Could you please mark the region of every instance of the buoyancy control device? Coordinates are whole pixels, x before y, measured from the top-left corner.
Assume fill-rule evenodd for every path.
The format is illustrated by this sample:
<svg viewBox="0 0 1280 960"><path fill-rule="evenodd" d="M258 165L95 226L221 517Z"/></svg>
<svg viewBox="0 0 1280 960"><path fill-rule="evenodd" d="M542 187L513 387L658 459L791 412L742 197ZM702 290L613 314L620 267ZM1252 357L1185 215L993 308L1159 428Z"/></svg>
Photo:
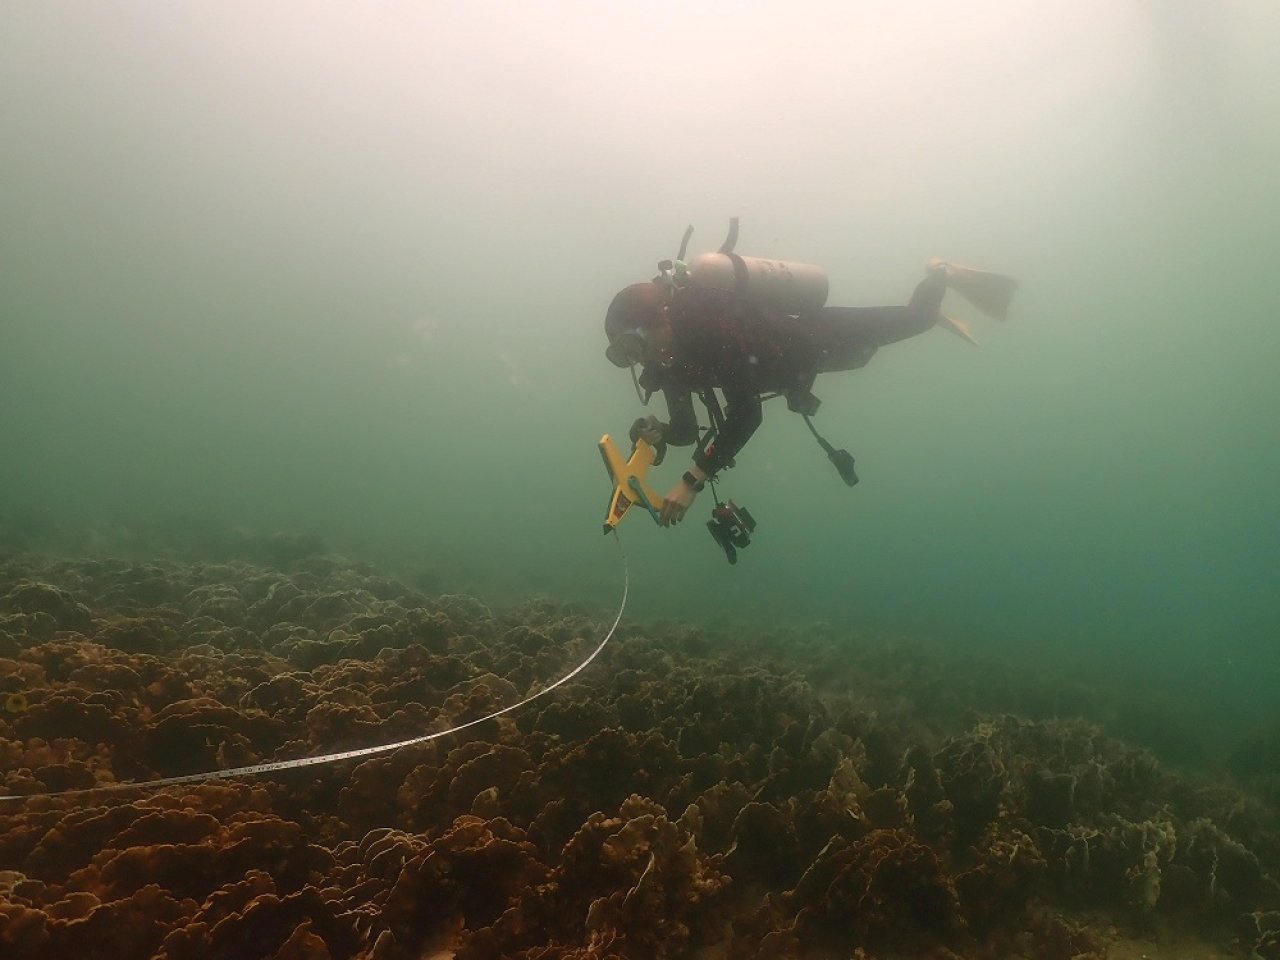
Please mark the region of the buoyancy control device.
<svg viewBox="0 0 1280 960"><path fill-rule="evenodd" d="M826 304L829 288L826 272L817 265L739 255L735 250L739 234L739 219L732 216L727 236L718 251L699 254L686 263L685 258L694 227L686 227L676 259L660 261L655 282L666 282L672 291L688 286L729 292L783 314L802 317L820 310ZM807 426L845 483L851 487L858 483L853 457L847 450L834 448L815 428L811 420L821 401L811 392L811 381L784 392L789 410L801 414ZM715 430L719 411L712 397L702 397ZM764 400L780 394L770 394Z"/></svg>

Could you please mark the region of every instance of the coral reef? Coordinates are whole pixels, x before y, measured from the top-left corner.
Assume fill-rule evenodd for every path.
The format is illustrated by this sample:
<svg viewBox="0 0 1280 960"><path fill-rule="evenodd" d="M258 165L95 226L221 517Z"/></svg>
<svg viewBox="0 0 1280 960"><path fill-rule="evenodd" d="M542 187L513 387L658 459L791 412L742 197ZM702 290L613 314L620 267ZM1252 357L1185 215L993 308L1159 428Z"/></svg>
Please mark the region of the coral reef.
<svg viewBox="0 0 1280 960"><path fill-rule="evenodd" d="M523 710L422 745L356 761L167 788L36 796L277 760L409 738L487 715L560 677L599 641L603 619L545 600L496 613L462 595L427 596L374 571L323 554L319 544L283 540L271 546L280 569L237 562L7 559L0 563L0 795L0 865L0 955L7 959L205 957L353 960L730 957L1103 957L1112 926L1141 935L1182 925L1246 955L1280 957L1280 821L1274 808L1220 782L1199 782L1082 720L1032 715L991 681L901 643L856 642L838 632L627 625L595 670Z"/></svg>

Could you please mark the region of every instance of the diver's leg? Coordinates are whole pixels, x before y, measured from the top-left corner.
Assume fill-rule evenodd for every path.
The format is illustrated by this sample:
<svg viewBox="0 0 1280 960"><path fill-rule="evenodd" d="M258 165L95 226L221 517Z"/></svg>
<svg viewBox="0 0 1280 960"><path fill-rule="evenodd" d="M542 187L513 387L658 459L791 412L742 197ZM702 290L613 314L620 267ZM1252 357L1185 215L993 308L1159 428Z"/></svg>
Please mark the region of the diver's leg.
<svg viewBox="0 0 1280 960"><path fill-rule="evenodd" d="M947 275L944 269L935 269L918 285L907 305L863 308L826 307L810 318L820 350L819 373L853 369L863 366L879 347L915 336L928 330L939 321L941 303L947 287Z"/></svg>

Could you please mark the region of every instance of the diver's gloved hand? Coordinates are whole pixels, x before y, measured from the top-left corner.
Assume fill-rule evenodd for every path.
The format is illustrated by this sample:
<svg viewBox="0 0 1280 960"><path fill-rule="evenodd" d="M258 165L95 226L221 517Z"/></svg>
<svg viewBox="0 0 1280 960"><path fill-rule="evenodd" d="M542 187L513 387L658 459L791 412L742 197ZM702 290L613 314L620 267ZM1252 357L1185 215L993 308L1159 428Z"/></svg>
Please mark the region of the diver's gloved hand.
<svg viewBox="0 0 1280 960"><path fill-rule="evenodd" d="M659 518L659 524L665 527L681 522L699 492L704 486L706 475L697 465L690 472L686 472L681 481L666 494Z"/></svg>
<svg viewBox="0 0 1280 960"><path fill-rule="evenodd" d="M696 497L696 491L682 482L671 489L666 495L660 514L659 523L665 527L677 524L682 520Z"/></svg>
<svg viewBox="0 0 1280 960"><path fill-rule="evenodd" d="M642 438L655 447L662 443L668 426L653 415L636 419L630 428L630 440L633 445Z"/></svg>

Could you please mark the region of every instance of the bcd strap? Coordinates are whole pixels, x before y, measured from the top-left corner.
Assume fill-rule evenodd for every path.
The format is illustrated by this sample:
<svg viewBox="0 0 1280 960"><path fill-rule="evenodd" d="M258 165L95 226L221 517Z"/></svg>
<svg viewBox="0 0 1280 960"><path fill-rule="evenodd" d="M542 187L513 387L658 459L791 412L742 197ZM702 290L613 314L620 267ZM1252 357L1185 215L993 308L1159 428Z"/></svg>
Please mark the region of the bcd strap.
<svg viewBox="0 0 1280 960"><path fill-rule="evenodd" d="M698 392L699 398L706 408L714 431L718 433L722 431L724 420L724 416L717 396L712 388L707 388Z"/></svg>

